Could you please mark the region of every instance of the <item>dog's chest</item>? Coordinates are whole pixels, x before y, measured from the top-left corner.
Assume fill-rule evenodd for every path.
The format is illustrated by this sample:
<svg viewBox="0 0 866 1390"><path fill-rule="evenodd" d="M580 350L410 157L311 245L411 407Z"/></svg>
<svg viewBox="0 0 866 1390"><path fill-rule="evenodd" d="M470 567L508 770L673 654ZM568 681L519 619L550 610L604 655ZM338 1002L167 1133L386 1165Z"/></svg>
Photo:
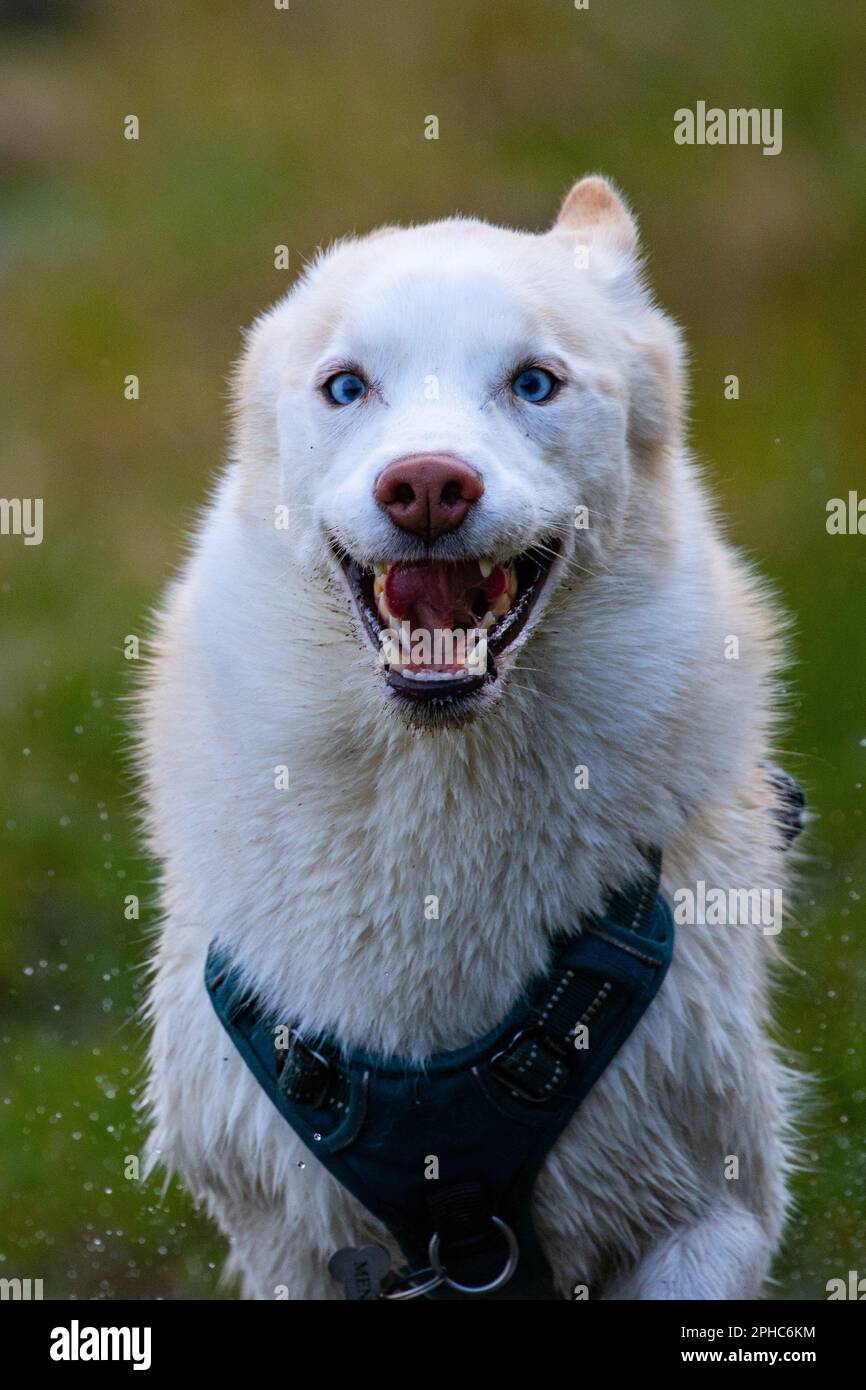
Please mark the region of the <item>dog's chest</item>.
<svg viewBox="0 0 866 1390"><path fill-rule="evenodd" d="M442 826L432 816L425 828L410 825L405 835L370 838L366 826L352 848L352 837L332 841L325 856L316 843L295 866L285 870L280 930L261 931L260 939L246 938L249 964L256 978L269 982L272 1002L290 1010L297 1027L326 1031L345 1045L416 1058L466 1045L505 1017L530 980L545 968L553 936L580 921L579 905L586 897L586 866L563 842L552 846L527 828L522 836L509 817L499 832L487 825Z"/></svg>
<svg viewBox="0 0 866 1390"><path fill-rule="evenodd" d="M462 1047L500 1022L532 978L544 969L552 935L581 916L568 904L579 901L580 878L560 862L528 862L520 855L499 863L459 862L448 846L435 863L420 853L404 862L377 862L356 874L352 885L329 884L327 913L322 910L321 873L312 881L293 875L293 903L285 916L286 930L271 961L261 953L253 967L260 979L269 980L298 1027L326 1031L346 1045L417 1058L445 1049Z"/></svg>

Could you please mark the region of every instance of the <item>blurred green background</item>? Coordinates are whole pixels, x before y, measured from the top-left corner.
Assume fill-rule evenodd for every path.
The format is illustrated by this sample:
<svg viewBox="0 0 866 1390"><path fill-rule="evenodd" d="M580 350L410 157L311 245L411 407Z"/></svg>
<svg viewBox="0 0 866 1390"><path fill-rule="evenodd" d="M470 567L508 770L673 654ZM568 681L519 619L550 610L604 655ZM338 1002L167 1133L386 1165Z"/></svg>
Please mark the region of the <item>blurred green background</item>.
<svg viewBox="0 0 866 1390"><path fill-rule="evenodd" d="M287 12L267 0L157 0L124 4L0 2L0 178L2 182L0 366L6 390L0 496L45 498L44 544L0 536L2 767L0 977L0 1276L43 1277L48 1298L218 1297L222 1244L177 1186L126 1180L123 1160L142 1144L134 1108L141 1080L142 1038L135 1019L156 872L137 845L124 699L133 675L122 653L171 573L225 445L226 376L244 324L282 292L319 242L393 220L425 220L460 211L533 228L546 226L575 175L601 169L619 181L639 214L659 296L685 327L693 352L692 439L738 542L757 559L796 617L785 763L806 785L814 815L799 919L784 937L791 965L781 981L780 1038L818 1077L818 1103L805 1123L807 1167L797 1179L798 1209L777 1267L779 1297L822 1298L827 1278L866 1271L866 1109L863 783L866 779L866 537L826 535L826 500L866 486L862 376L866 12L856 2L595 0L582 12L568 0L292 0ZM783 108L784 151L774 159L751 147L677 147L673 111L702 99L711 105ZM141 921L124 919L125 894L142 895ZM274 269L275 245L291 248L290 273ZM141 400L124 400L124 377L140 376ZM739 375L740 400L724 400L723 378ZM122 138L126 115L139 116L140 140ZM427 115L439 116L440 140L423 139Z"/></svg>

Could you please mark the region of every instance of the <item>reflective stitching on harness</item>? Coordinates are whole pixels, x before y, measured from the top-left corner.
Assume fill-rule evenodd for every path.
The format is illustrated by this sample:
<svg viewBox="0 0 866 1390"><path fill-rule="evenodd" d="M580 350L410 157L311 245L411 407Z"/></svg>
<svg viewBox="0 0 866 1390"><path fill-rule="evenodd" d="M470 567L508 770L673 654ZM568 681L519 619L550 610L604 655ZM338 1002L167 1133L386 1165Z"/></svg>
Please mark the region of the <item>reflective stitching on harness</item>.
<svg viewBox="0 0 866 1390"><path fill-rule="evenodd" d="M567 970L561 978L560 983L556 988L539 1016L540 1022L545 1022L552 1010L567 987L568 983L574 978L575 971L571 970Z"/></svg>
<svg viewBox="0 0 866 1390"><path fill-rule="evenodd" d="M621 950L650 965L657 966L658 960L613 937L594 926L587 926L585 930L595 935Z"/></svg>
<svg viewBox="0 0 866 1390"><path fill-rule="evenodd" d="M576 1027L570 1031L575 1032L577 1028L586 1022L598 1009L612 988L611 981L606 981L602 986L593 1000L587 1007L575 1026Z"/></svg>
<svg viewBox="0 0 866 1390"><path fill-rule="evenodd" d="M641 919L648 900L649 888L649 882L646 882L641 892L637 906L630 925L630 930L634 931L638 923Z"/></svg>

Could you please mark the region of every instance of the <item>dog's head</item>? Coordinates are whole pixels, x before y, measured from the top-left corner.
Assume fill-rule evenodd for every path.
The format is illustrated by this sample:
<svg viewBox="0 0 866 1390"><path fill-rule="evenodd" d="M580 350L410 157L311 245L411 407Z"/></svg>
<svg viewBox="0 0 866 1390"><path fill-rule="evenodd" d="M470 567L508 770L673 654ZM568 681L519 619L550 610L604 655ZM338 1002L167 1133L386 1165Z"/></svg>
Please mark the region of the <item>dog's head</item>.
<svg viewBox="0 0 866 1390"><path fill-rule="evenodd" d="M369 658L369 670L396 713L414 723L451 724L483 713L500 695L518 657L584 575L615 567L630 509L658 481L679 434L679 344L675 328L656 310L640 280L634 220L607 181L591 176L574 185L552 230L535 236L459 219L406 230L389 229L339 244L316 261L285 299L256 324L238 377L238 447L245 504L257 518L277 518L286 561L305 583L333 591L335 580ZM650 534L661 524L657 514L646 522Z"/></svg>

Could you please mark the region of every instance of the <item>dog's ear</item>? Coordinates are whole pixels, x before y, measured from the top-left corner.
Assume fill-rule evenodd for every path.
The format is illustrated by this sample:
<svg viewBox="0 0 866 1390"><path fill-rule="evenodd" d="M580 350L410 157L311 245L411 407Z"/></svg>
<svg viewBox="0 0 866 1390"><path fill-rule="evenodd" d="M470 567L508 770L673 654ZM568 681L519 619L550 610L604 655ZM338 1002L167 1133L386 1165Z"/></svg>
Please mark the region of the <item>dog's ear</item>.
<svg viewBox="0 0 866 1390"><path fill-rule="evenodd" d="M576 234L580 241L600 241L612 249L626 255L634 255L638 242L638 231L636 222L624 201L609 181L599 175L589 175L576 182L565 199L552 231Z"/></svg>
<svg viewBox="0 0 866 1390"><path fill-rule="evenodd" d="M566 239L577 266L590 269L603 283L624 326L628 356L629 410L629 442L636 455L654 457L680 436L683 394L682 344L676 326L656 308L643 279L636 220L613 185L602 176L592 175L580 179L570 190L549 235Z"/></svg>

